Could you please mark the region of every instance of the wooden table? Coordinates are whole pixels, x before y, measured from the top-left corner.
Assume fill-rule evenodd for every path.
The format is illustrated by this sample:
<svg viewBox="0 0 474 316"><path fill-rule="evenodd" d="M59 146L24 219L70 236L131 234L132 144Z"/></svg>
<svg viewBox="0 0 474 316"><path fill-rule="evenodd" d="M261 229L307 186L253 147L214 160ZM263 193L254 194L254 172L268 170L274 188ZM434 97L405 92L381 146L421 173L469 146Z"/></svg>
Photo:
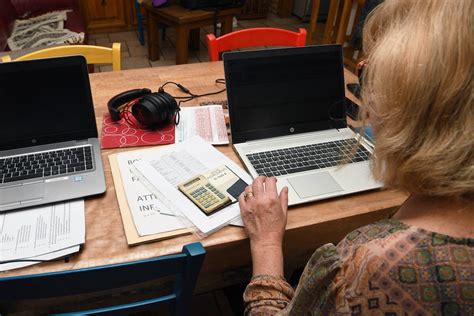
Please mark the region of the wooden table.
<svg viewBox="0 0 474 316"><path fill-rule="evenodd" d="M337 242L349 232L355 228L386 217L393 208L398 206L406 199L405 195L399 192L379 190L290 207L288 214L287 230L284 241L285 267L287 272L303 266L317 247L328 242ZM131 149L102 150L107 189L104 195L86 198L86 242L81 252L71 257L69 263L61 262L42 263L33 266L1 273L0 277L13 276L83 268L155 257L180 252L183 245L198 240L197 236L189 235L132 247L127 246L117 201L108 158L109 154ZM106 103L113 95L129 89L147 87L156 91L161 84L167 81L179 82L197 94L218 90L219 86L214 83L215 79L224 77L222 62L216 62L110 72L90 74L97 124L100 131L102 126L102 117L107 111ZM251 260L249 249L249 243L243 228L228 226L201 241L207 251L202 271L198 283L197 293L249 280L250 275ZM241 165L231 145L216 147L237 163ZM196 105L200 102L225 99L227 95L223 94L201 98L188 105ZM356 77L347 71L345 76L353 81ZM177 89L169 88L168 93L179 95Z"/></svg>
<svg viewBox="0 0 474 316"><path fill-rule="evenodd" d="M242 11L242 7L236 8L223 9L216 12L203 10L189 10L177 5L172 5L164 7L156 8L150 5L145 5L148 19L148 55L150 60L154 61L159 59L159 40L158 27L162 24L176 28L176 64L186 64L188 61L188 46L192 49L198 50L200 39L200 28L208 25L212 25L218 20L221 24L221 29L220 36L232 32L232 27L233 17Z"/></svg>

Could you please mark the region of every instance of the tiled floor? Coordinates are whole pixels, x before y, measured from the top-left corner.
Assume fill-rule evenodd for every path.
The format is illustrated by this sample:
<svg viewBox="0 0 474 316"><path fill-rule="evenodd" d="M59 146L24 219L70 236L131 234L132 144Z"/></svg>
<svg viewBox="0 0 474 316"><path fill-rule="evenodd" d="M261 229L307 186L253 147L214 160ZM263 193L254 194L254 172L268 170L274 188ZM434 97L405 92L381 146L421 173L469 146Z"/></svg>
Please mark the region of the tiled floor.
<svg viewBox="0 0 474 316"><path fill-rule="evenodd" d="M120 42L122 55L122 69L131 69L169 65L175 65L175 30L172 28L166 28L166 40L160 43L160 59L156 61L149 61L147 46L140 45L135 31L108 33L97 33L89 35L89 44L94 45L107 46L111 46L113 42ZM255 27L276 27L296 31L300 28L308 28L310 23L302 23L297 17L280 18L275 15L270 13L266 19L246 20L237 21L237 26L233 30ZM201 29L201 40L200 51L189 51L189 63L204 62L209 60L206 46L205 35L213 32L213 26L208 26ZM110 65L96 66L95 72L112 70Z"/></svg>

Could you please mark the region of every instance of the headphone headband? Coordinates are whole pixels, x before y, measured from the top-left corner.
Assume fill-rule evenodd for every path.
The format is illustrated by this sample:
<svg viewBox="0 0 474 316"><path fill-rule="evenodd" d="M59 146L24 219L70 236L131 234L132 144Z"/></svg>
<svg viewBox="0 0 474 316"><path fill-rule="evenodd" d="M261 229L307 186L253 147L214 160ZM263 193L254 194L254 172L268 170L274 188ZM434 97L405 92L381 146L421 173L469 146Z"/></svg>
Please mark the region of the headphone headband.
<svg viewBox="0 0 474 316"><path fill-rule="evenodd" d="M107 106L110 114L113 121L118 121L121 119L120 112L119 108L125 104L133 100L148 94L152 93L150 89L144 88L142 89L134 89L123 92L111 98L108 102Z"/></svg>

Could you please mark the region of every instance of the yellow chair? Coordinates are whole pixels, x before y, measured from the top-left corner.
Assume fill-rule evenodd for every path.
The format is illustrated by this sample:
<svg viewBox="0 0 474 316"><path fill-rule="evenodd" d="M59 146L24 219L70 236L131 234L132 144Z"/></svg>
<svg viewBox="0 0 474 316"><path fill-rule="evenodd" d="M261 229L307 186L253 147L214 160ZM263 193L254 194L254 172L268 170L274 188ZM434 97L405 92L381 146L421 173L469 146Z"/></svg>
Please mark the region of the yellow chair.
<svg viewBox="0 0 474 316"><path fill-rule="evenodd" d="M113 43L112 48L89 45L69 45L47 48L30 53L15 59L15 61L18 61L51 57L55 57L73 55L83 55L86 59L88 64L96 64L111 63L114 71L121 70L121 43ZM11 61L11 57L8 55L1 57L2 62L6 62Z"/></svg>

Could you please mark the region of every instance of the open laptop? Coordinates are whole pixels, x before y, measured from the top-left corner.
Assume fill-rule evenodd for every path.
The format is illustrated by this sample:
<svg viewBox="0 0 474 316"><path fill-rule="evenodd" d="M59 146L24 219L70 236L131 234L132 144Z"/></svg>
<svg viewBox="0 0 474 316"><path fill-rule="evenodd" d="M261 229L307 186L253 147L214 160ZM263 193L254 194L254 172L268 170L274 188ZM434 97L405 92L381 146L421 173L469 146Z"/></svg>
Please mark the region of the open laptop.
<svg viewBox="0 0 474 316"><path fill-rule="evenodd" d="M278 177L277 185L279 190L286 185L289 189L289 204L292 205L377 188L382 185L372 178L369 163L372 148L367 143L358 147L355 133L347 127L345 109L345 98L342 47L338 45L327 45L290 48L282 48L253 51L232 52L224 54L224 62L233 147L252 176L264 175Z"/></svg>
<svg viewBox="0 0 474 316"><path fill-rule="evenodd" d="M41 59L29 61L0 63L0 99L2 119L0 126L0 212L10 210L101 193L106 190L93 105L86 61L81 55L68 57Z"/></svg>

